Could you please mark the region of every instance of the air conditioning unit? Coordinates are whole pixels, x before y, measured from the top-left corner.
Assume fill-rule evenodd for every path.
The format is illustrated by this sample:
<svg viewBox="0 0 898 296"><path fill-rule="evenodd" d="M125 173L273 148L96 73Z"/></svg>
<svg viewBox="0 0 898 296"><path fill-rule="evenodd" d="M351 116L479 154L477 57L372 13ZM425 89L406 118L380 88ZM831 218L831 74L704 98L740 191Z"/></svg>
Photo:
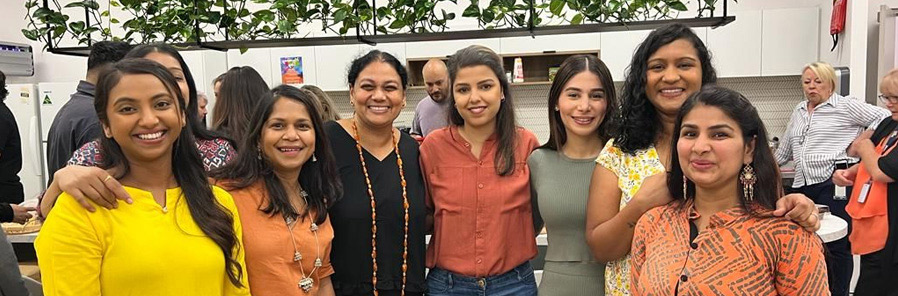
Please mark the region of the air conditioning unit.
<svg viewBox="0 0 898 296"><path fill-rule="evenodd" d="M0 70L7 76L34 76L34 64L32 47L30 45L8 42L0 41Z"/></svg>

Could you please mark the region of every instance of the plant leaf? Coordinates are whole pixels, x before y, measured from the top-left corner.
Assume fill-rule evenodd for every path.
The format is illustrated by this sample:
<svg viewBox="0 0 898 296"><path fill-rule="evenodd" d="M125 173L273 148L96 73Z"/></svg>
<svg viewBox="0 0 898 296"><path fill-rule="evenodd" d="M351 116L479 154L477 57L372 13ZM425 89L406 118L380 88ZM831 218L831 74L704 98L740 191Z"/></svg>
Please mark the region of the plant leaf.
<svg viewBox="0 0 898 296"><path fill-rule="evenodd" d="M685 4L680 1L676 1L669 3L668 6L673 9L679 11L687 11L688 9L685 5Z"/></svg>
<svg viewBox="0 0 898 296"><path fill-rule="evenodd" d="M571 25L578 25L582 22L583 18L583 15L579 13L578 12L571 20Z"/></svg>
<svg viewBox="0 0 898 296"><path fill-rule="evenodd" d="M463 12L462 16L465 17L479 17L480 15L480 11L478 6L474 4L468 6Z"/></svg>

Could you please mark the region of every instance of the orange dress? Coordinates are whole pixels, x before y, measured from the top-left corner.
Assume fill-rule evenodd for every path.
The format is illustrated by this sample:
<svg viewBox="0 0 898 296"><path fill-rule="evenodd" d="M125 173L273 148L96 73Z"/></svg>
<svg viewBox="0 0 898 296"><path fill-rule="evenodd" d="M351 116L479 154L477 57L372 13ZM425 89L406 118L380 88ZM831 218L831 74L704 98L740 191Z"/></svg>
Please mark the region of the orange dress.
<svg viewBox="0 0 898 296"><path fill-rule="evenodd" d="M321 280L328 277L334 273L330 260L331 243L334 235L329 219L318 226L318 241L310 230L313 214L297 221L292 230L296 246L302 257L302 269L294 260L294 249L286 223L280 214L270 215L260 211L268 206L268 197L263 181L259 181L248 187L237 190L229 190L237 207L243 226L243 234L249 285L253 295L281 295L290 296L317 295ZM297 284L303 276L303 272L314 280L313 288L306 294ZM322 266L313 272L316 256L321 258Z"/></svg>
<svg viewBox="0 0 898 296"><path fill-rule="evenodd" d="M829 295L826 268L821 240L814 234L804 230L798 225L781 217L757 217L749 215L741 206L719 212L710 217L708 227L699 233L690 221L700 217L693 207L681 207L675 202L665 206L654 208L642 216L636 226L631 252L631 291L633 295Z"/></svg>

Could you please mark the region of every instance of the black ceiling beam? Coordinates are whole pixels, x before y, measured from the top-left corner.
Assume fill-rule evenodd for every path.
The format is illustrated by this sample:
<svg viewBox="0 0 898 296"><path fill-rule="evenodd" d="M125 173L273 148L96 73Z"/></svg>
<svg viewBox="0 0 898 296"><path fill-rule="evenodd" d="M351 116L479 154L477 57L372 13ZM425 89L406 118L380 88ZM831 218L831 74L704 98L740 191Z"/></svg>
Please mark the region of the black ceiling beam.
<svg viewBox="0 0 898 296"><path fill-rule="evenodd" d="M710 27L714 28L728 24L736 20L734 16L641 21L623 23L591 23L576 25L544 26L545 27L455 31L432 33L412 33L377 35L321 37L289 39L243 40L232 40L195 43L178 43L173 45L181 49L188 50L210 49L219 50L246 48L261 48L338 45L353 44L385 43L454 40L489 38L514 37L584 33L607 32L638 30L650 30L673 23L679 23L691 27ZM87 56L89 52L89 47L53 47L48 49L51 53L78 56Z"/></svg>

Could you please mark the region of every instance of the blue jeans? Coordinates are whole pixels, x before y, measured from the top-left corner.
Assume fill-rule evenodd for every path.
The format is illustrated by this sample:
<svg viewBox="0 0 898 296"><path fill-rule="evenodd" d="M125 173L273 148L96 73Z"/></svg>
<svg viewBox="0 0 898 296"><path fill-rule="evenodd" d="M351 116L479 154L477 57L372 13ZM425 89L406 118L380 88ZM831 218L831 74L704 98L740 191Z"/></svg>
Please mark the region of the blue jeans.
<svg viewBox="0 0 898 296"><path fill-rule="evenodd" d="M476 278L455 274L444 269L436 268L430 270L427 276L428 295L439 296L485 295L496 296L514 295L529 296L537 296L537 290L533 270L529 262L526 262L503 274L484 278Z"/></svg>

